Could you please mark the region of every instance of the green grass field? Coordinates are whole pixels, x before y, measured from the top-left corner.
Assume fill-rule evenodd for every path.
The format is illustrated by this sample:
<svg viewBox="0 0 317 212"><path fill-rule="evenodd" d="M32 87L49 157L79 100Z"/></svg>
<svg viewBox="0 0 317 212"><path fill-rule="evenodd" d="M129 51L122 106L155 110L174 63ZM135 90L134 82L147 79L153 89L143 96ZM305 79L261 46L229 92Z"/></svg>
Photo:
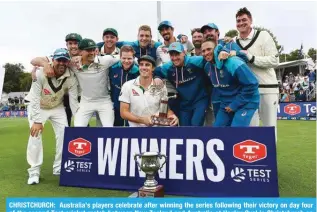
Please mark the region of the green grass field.
<svg viewBox="0 0 317 212"><path fill-rule="evenodd" d="M0 203L0 211L4 211L5 205L5 197L109 197L113 196L120 197L127 197L130 193L111 190L64 187L59 187L59 178L52 175L52 165L54 154L53 155L55 144L53 132L50 122L46 124L43 134L44 156L44 163L41 172L41 184L34 186L27 185L27 171L28 165L26 161L26 149L29 131L27 119L20 118L0 119L0 148L3 152L0 156L0 165L1 169L0 180L0 192L1 196ZM278 144L277 148L279 187L281 197L316 197L316 122L312 121L278 121ZM95 121L91 121L91 126L95 126Z"/></svg>

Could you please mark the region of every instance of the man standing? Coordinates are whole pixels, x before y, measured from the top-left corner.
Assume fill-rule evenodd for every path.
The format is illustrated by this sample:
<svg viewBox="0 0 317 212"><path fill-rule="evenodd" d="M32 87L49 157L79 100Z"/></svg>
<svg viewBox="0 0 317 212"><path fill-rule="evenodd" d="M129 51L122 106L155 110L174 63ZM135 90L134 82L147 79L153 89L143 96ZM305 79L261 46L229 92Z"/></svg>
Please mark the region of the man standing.
<svg viewBox="0 0 317 212"><path fill-rule="evenodd" d="M70 33L65 36L66 46L69 52L71 58L72 57L77 56L79 55L79 51L78 47L79 43L82 39L81 35L80 35L76 33ZM65 107L65 109L67 116L68 125L71 126L71 122L72 114L70 107L69 98L68 94L66 92L64 99L63 98L63 103ZM32 59L31 64L34 66L39 66L43 67L42 64L44 62L42 61L51 63L52 62L52 58L50 57L39 57ZM36 79L35 75L36 71L36 69L33 69L32 73L32 77L34 81ZM78 86L78 90L79 100L80 102L80 89Z"/></svg>
<svg viewBox="0 0 317 212"><path fill-rule="evenodd" d="M190 57L185 55L185 52L182 44L178 42L173 42L175 43L170 44L168 51L170 55L171 61L165 64L161 67L156 67L155 73L157 78L166 79L175 86L178 93L180 97L180 114L179 112L180 124L182 126L202 126L204 122L205 112L208 105L209 100L209 96L207 90L207 76L204 72L204 65L205 65L203 57L199 56Z"/></svg>
<svg viewBox="0 0 317 212"><path fill-rule="evenodd" d="M216 42L208 40L202 44L202 53L205 59L208 61L205 67L205 70L208 75L213 86L217 91L220 102L220 108L217 114L215 122L213 126L217 127L230 126L234 127L241 126L249 126L251 120L255 111L258 109L259 103L258 81L248 66L239 58L235 56L230 57L222 62L217 59L220 52L223 47L219 44L216 48Z"/></svg>
<svg viewBox="0 0 317 212"><path fill-rule="evenodd" d="M118 33L116 29L112 28L108 28L103 31L103 42L97 44L101 56L106 55L111 55L115 56L115 55L119 56L120 52L120 50L117 46L116 48L116 44L118 41Z"/></svg>
<svg viewBox="0 0 317 212"><path fill-rule="evenodd" d="M278 89L278 84L274 68L278 66L279 62L279 55L273 39L267 31L262 31L256 30L251 27L252 23L252 16L250 12L247 8L240 8L236 15L236 26L239 34L236 38L237 44L241 47L243 52L247 55L249 61L248 65L252 70L259 82L260 102L259 110L255 114L251 122L251 126L259 126L259 117L262 121L263 126L275 126L275 136L277 136L277 131L276 127L277 121L277 111L279 90Z"/></svg>
<svg viewBox="0 0 317 212"><path fill-rule="evenodd" d="M25 101L29 103L28 108L28 118L31 129L27 149L27 161L31 167L28 169L29 175L28 184L39 184L40 168L43 162L42 132L44 124L48 119L52 123L56 138L56 150L55 159L53 165L53 175L60 175L64 132L64 128L68 125L65 110L62 104L66 91L68 91L71 109L73 114L75 114L78 108L78 92L77 87L78 85L77 80L67 67L70 60L70 57L66 49L57 49L54 53L52 60L52 68L55 74L55 77L51 78L46 77L41 68L36 71L36 78L33 82L29 94L25 97Z"/></svg>
<svg viewBox="0 0 317 212"><path fill-rule="evenodd" d="M120 107L119 96L121 92L121 89L124 83L130 80L137 78L139 75L139 71L138 67L134 62L134 56L135 52L133 48L128 45L126 45L121 47L120 54L120 61L115 64L109 68L109 76L111 88L111 98L114 106L115 116L114 126L128 126L128 125L127 121L121 118L120 113Z"/></svg>
<svg viewBox="0 0 317 212"><path fill-rule="evenodd" d="M167 93L165 85L161 90L161 92L156 92L156 87L154 84L153 76L153 72L155 67L155 60L151 56L145 55L139 59L139 68L140 76L135 79L129 81L124 84L119 98L120 104L120 109L121 117L129 121L129 126L136 127L153 126L151 119L151 115L158 115L160 107L161 94ZM174 115L173 111L169 110L168 113L168 118L172 118L171 125L178 125L178 118Z"/></svg>

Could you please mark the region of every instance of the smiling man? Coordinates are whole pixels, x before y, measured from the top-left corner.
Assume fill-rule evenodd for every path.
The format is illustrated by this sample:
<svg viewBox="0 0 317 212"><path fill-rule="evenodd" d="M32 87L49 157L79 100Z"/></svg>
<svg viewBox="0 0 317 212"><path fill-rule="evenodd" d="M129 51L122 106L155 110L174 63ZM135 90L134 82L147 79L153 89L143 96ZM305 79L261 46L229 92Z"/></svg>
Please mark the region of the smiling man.
<svg viewBox="0 0 317 212"><path fill-rule="evenodd" d="M277 131L276 127L277 121L277 111L279 95L278 82L274 68L278 66L279 62L279 57L277 49L273 39L267 31L260 31L251 27L253 20L251 13L247 8L240 8L236 14L236 26L239 33L236 38L236 42L247 56L249 61L248 65L252 70L259 82L260 102L259 110L255 113L251 123L252 126L259 126L259 120L261 119L263 126L275 126L275 136L277 136Z"/></svg>
<svg viewBox="0 0 317 212"><path fill-rule="evenodd" d="M180 42L175 42L170 45L168 51L170 55L171 61L167 63L160 67L156 67L155 74L156 78L161 79L165 79L169 81L176 89L178 93L180 100L180 113L179 111L180 125L183 126L202 126L204 123L205 112L207 108L209 100L208 87L208 80L206 75L204 72L204 67L205 63L202 56L196 56L190 57L185 55L184 47Z"/></svg>
<svg viewBox="0 0 317 212"><path fill-rule="evenodd" d="M116 29L112 28L108 28L103 31L103 43L98 43L97 45L99 48L100 55L115 55L119 56L120 52L120 50L117 46L116 48L116 44L118 41L118 33Z"/></svg>
<svg viewBox="0 0 317 212"><path fill-rule="evenodd" d="M156 87L154 84L153 76L153 72L155 67L155 60L150 56L146 55L139 58L139 68L140 76L137 78L129 81L124 84L119 98L120 104L120 109L121 117L129 121L129 126L136 127L153 126L151 119L151 115L158 115L160 107L161 94L166 92L166 87L164 86L161 91L161 92L155 93ZM178 124L178 118L174 115L173 111L169 110L168 113L168 118L172 118L171 125L174 126Z"/></svg>
<svg viewBox="0 0 317 212"><path fill-rule="evenodd" d="M78 92L77 88L78 84L77 80L67 67L71 57L66 49L57 49L54 53L51 65L56 77L50 78L46 77L42 68L41 68L36 71L36 80L33 81L29 94L25 97L25 101L29 102L28 109L28 118L31 129L27 149L27 161L31 167L28 169L29 175L28 184L39 184L40 168L43 162L42 132L46 121L50 120L54 129L56 140L56 150L55 159L53 165L53 175L60 175L61 164L64 133L64 128L68 126L66 114L63 105L63 98L68 90L70 105L73 115L75 114L78 108L78 101L77 97Z"/></svg>
<svg viewBox="0 0 317 212"><path fill-rule="evenodd" d="M114 126L128 126L128 122L125 120L121 118L120 112L120 108L119 95L120 95L123 84L130 80L137 78L139 75L139 70L138 66L134 63L134 56L135 52L133 48L130 46L126 45L122 47L121 46L120 55L120 61L110 67L109 72L109 76L111 88L111 98L113 102L114 106L115 116Z"/></svg>
<svg viewBox="0 0 317 212"><path fill-rule="evenodd" d="M213 89L217 92L220 103L220 108L217 114L215 122L213 126L218 127L230 126L234 127L243 126L249 126L251 120L254 113L258 108L259 104L259 100L258 83L256 78L248 66L239 58L235 56L230 57L222 62L218 61L218 55L223 48L220 44L216 47L215 41L207 39L202 45L202 54L207 62L205 66L205 70L213 86Z"/></svg>

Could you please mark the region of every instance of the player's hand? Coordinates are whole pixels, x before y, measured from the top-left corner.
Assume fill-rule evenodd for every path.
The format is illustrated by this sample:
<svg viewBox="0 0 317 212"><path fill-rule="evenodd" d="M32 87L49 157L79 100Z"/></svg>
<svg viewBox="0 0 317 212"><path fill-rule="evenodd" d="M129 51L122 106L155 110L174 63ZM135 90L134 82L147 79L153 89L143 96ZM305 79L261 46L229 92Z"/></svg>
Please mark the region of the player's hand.
<svg viewBox="0 0 317 212"><path fill-rule="evenodd" d="M81 69L81 64L80 66L81 60L81 56L75 56L74 58L73 56L69 64L70 67L75 67L77 69Z"/></svg>
<svg viewBox="0 0 317 212"><path fill-rule="evenodd" d="M232 56L236 56L236 51L235 50L231 50L229 56L231 57Z"/></svg>
<svg viewBox="0 0 317 212"><path fill-rule="evenodd" d="M246 50L240 50L240 53L243 53L247 55L248 53L248 51Z"/></svg>
<svg viewBox="0 0 317 212"><path fill-rule="evenodd" d="M33 123L32 127L31 128L30 133L32 137L38 137L39 134L42 133L43 129L44 129L42 123Z"/></svg>
<svg viewBox="0 0 317 212"><path fill-rule="evenodd" d="M153 124L151 120L151 116L146 116L148 117L143 117L142 119L142 123L146 125L147 126L153 126Z"/></svg>
<svg viewBox="0 0 317 212"><path fill-rule="evenodd" d="M178 119L176 115L175 114L169 115L168 118L173 120L170 122L170 126L174 126L178 125L179 120Z"/></svg>
<svg viewBox="0 0 317 212"><path fill-rule="evenodd" d="M155 41L153 40L151 40L150 47L153 48L154 48L155 44Z"/></svg>
<svg viewBox="0 0 317 212"><path fill-rule="evenodd" d="M221 51L218 56L219 61L220 60L224 60L228 58L229 57L229 53L228 53L225 51Z"/></svg>
<svg viewBox="0 0 317 212"><path fill-rule="evenodd" d="M31 73L32 81L36 81L37 79L36 75L36 71L38 67L36 66L34 66Z"/></svg>
<svg viewBox="0 0 317 212"><path fill-rule="evenodd" d="M182 44L183 42L183 44L186 43L187 43L188 39L189 38L185 35L183 35L180 40Z"/></svg>
<svg viewBox="0 0 317 212"><path fill-rule="evenodd" d="M233 111L228 105L227 107L225 107L226 112L231 113L229 112L233 112Z"/></svg>
<svg viewBox="0 0 317 212"><path fill-rule="evenodd" d="M225 36L223 40L224 40L225 43L229 43L233 41L234 41L233 38L226 36Z"/></svg>
<svg viewBox="0 0 317 212"><path fill-rule="evenodd" d="M165 85L164 84L163 80L159 78L155 78L154 81L154 85L159 88L161 88Z"/></svg>
<svg viewBox="0 0 317 212"><path fill-rule="evenodd" d="M44 69L43 69L46 76L50 78L53 77L55 77L55 73L53 67L48 63L47 62L44 66Z"/></svg>

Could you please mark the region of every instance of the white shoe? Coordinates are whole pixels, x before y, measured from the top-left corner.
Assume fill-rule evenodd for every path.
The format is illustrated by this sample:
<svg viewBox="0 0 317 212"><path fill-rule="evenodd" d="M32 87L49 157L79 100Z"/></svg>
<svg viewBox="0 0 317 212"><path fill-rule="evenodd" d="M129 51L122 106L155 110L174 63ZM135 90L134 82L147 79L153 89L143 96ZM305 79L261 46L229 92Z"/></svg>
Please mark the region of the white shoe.
<svg viewBox="0 0 317 212"><path fill-rule="evenodd" d="M55 170L57 171L53 171L53 175L58 176L60 175L60 170Z"/></svg>
<svg viewBox="0 0 317 212"><path fill-rule="evenodd" d="M29 177L28 182L26 182L30 185L38 184L39 182L39 174L31 174Z"/></svg>

